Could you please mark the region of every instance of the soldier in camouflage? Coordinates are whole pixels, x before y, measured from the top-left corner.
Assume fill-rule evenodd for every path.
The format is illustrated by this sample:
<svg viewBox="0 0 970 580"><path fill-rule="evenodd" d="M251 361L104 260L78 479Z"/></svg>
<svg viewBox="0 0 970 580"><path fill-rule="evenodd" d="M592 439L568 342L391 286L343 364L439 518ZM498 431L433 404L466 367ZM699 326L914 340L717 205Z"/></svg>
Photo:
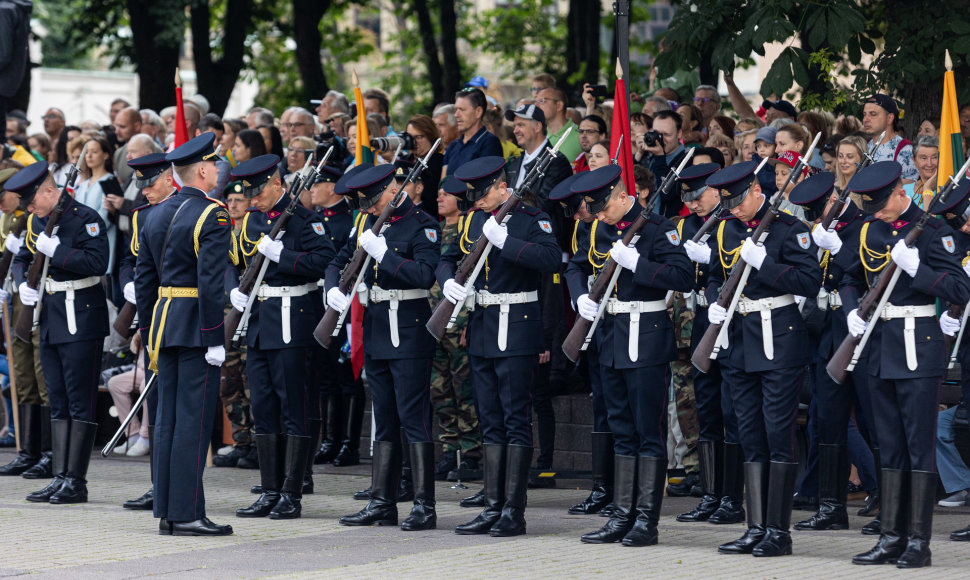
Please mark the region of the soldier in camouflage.
<svg viewBox="0 0 970 580"><path fill-rule="evenodd" d="M667 496L684 497L692 494L692 490L699 482L699 466L696 452L699 430L694 393L692 365L690 361L690 348L694 314L687 306L683 293L677 292L672 297L669 312L674 325L678 355L678 359L671 362L672 381L671 386L672 391L670 400L676 403L677 421L687 450L681 459L686 475L680 482L673 482L667 485Z"/></svg>

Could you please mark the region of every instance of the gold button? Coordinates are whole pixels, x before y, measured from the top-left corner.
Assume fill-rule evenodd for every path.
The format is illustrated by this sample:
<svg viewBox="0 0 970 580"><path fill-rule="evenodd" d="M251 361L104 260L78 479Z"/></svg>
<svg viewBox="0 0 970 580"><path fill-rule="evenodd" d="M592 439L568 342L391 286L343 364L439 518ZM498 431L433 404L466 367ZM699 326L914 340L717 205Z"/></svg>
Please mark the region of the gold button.
<svg viewBox="0 0 970 580"><path fill-rule="evenodd" d="M272 223L270 218L269 220L268 218L267 223L267 224L271 224Z"/></svg>
<svg viewBox="0 0 970 580"><path fill-rule="evenodd" d="M329 219L330 218L326 217L325 216L324 221L329 221Z"/></svg>
<svg viewBox="0 0 970 580"><path fill-rule="evenodd" d="M931 340L931 337L927 336L927 340Z"/></svg>
<svg viewBox="0 0 970 580"><path fill-rule="evenodd" d="M834 276L831 274L829 274L829 279L833 279Z"/></svg>
<svg viewBox="0 0 970 580"><path fill-rule="evenodd" d="M522 318L527 319L528 317L528 315L524 315L524 317Z"/></svg>
<svg viewBox="0 0 970 580"><path fill-rule="evenodd" d="M752 228L746 228L748 229L745 231L750 232L754 231L752 229Z"/></svg>
<svg viewBox="0 0 970 580"><path fill-rule="evenodd" d="M791 326L789 326L789 330L793 330L793 327Z"/></svg>
<svg viewBox="0 0 970 580"><path fill-rule="evenodd" d="M896 231L892 231L892 235L895 236L899 233Z"/></svg>
<svg viewBox="0 0 970 580"><path fill-rule="evenodd" d="M622 235L622 230L618 230L617 233L617 235Z"/></svg>

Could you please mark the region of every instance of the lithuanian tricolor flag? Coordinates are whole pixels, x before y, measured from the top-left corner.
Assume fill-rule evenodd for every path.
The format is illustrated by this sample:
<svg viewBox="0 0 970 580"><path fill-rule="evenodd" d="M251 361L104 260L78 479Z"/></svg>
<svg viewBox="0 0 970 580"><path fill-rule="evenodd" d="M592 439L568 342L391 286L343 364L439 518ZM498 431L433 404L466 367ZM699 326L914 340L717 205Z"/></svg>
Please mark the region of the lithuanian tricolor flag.
<svg viewBox="0 0 970 580"><path fill-rule="evenodd" d="M355 69L352 73L352 80L354 87L355 102L357 111L356 122L357 132L355 154L355 166L365 163L372 163L374 160L374 155L372 150L369 145L370 141L363 96L359 86L359 80Z"/></svg>
<svg viewBox="0 0 970 580"><path fill-rule="evenodd" d="M947 49L945 59L946 70L944 80L942 111L940 125L939 148L939 162L937 176L938 188L942 188L954 171L961 167L964 162L963 147L959 121L959 109L956 94L954 75L952 68L952 61Z"/></svg>

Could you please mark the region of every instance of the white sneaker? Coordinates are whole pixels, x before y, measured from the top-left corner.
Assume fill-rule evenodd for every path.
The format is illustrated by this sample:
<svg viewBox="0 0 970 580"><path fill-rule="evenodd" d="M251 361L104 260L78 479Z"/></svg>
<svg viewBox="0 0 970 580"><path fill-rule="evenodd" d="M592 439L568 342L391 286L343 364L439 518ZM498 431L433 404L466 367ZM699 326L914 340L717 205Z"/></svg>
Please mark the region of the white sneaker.
<svg viewBox="0 0 970 580"><path fill-rule="evenodd" d="M140 438L138 435L133 435L124 442L116 446L112 451L113 454L122 455L126 455L128 451Z"/></svg>
<svg viewBox="0 0 970 580"><path fill-rule="evenodd" d="M965 505L968 497L968 490L961 490L938 501L938 505L944 507L957 507Z"/></svg>
<svg viewBox="0 0 970 580"><path fill-rule="evenodd" d="M147 455L150 450L148 439L141 436L128 450L126 454L129 457L135 457Z"/></svg>
<svg viewBox="0 0 970 580"><path fill-rule="evenodd" d="M222 456L223 456L227 455L233 451L234 447L233 445L226 445L222 447L217 451L217 455Z"/></svg>

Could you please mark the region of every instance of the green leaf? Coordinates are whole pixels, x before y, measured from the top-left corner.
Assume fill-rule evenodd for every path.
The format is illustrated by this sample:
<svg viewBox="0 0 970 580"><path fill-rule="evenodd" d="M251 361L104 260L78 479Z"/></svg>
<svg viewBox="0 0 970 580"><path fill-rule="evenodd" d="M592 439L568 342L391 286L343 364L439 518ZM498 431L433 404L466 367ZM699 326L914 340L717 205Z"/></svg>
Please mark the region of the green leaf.
<svg viewBox="0 0 970 580"><path fill-rule="evenodd" d="M795 55L792 59L793 80L801 87L807 87L810 83L810 77L807 65L807 59L803 59L799 55Z"/></svg>
<svg viewBox="0 0 970 580"><path fill-rule="evenodd" d="M950 21L949 26L951 31L956 34L961 35L970 35L970 23L959 19L955 19Z"/></svg>
<svg viewBox="0 0 970 580"><path fill-rule="evenodd" d="M792 64L792 53L787 49L778 56L767 73L762 85L764 93L782 95L790 89L793 81Z"/></svg>
<svg viewBox="0 0 970 580"><path fill-rule="evenodd" d="M849 41L847 45L847 51L850 62L855 63L859 63L861 59L860 40L858 36L853 36Z"/></svg>
<svg viewBox="0 0 970 580"><path fill-rule="evenodd" d="M812 48L821 46L827 35L826 10L815 9L811 11L805 22L805 29L808 33L808 41Z"/></svg>

